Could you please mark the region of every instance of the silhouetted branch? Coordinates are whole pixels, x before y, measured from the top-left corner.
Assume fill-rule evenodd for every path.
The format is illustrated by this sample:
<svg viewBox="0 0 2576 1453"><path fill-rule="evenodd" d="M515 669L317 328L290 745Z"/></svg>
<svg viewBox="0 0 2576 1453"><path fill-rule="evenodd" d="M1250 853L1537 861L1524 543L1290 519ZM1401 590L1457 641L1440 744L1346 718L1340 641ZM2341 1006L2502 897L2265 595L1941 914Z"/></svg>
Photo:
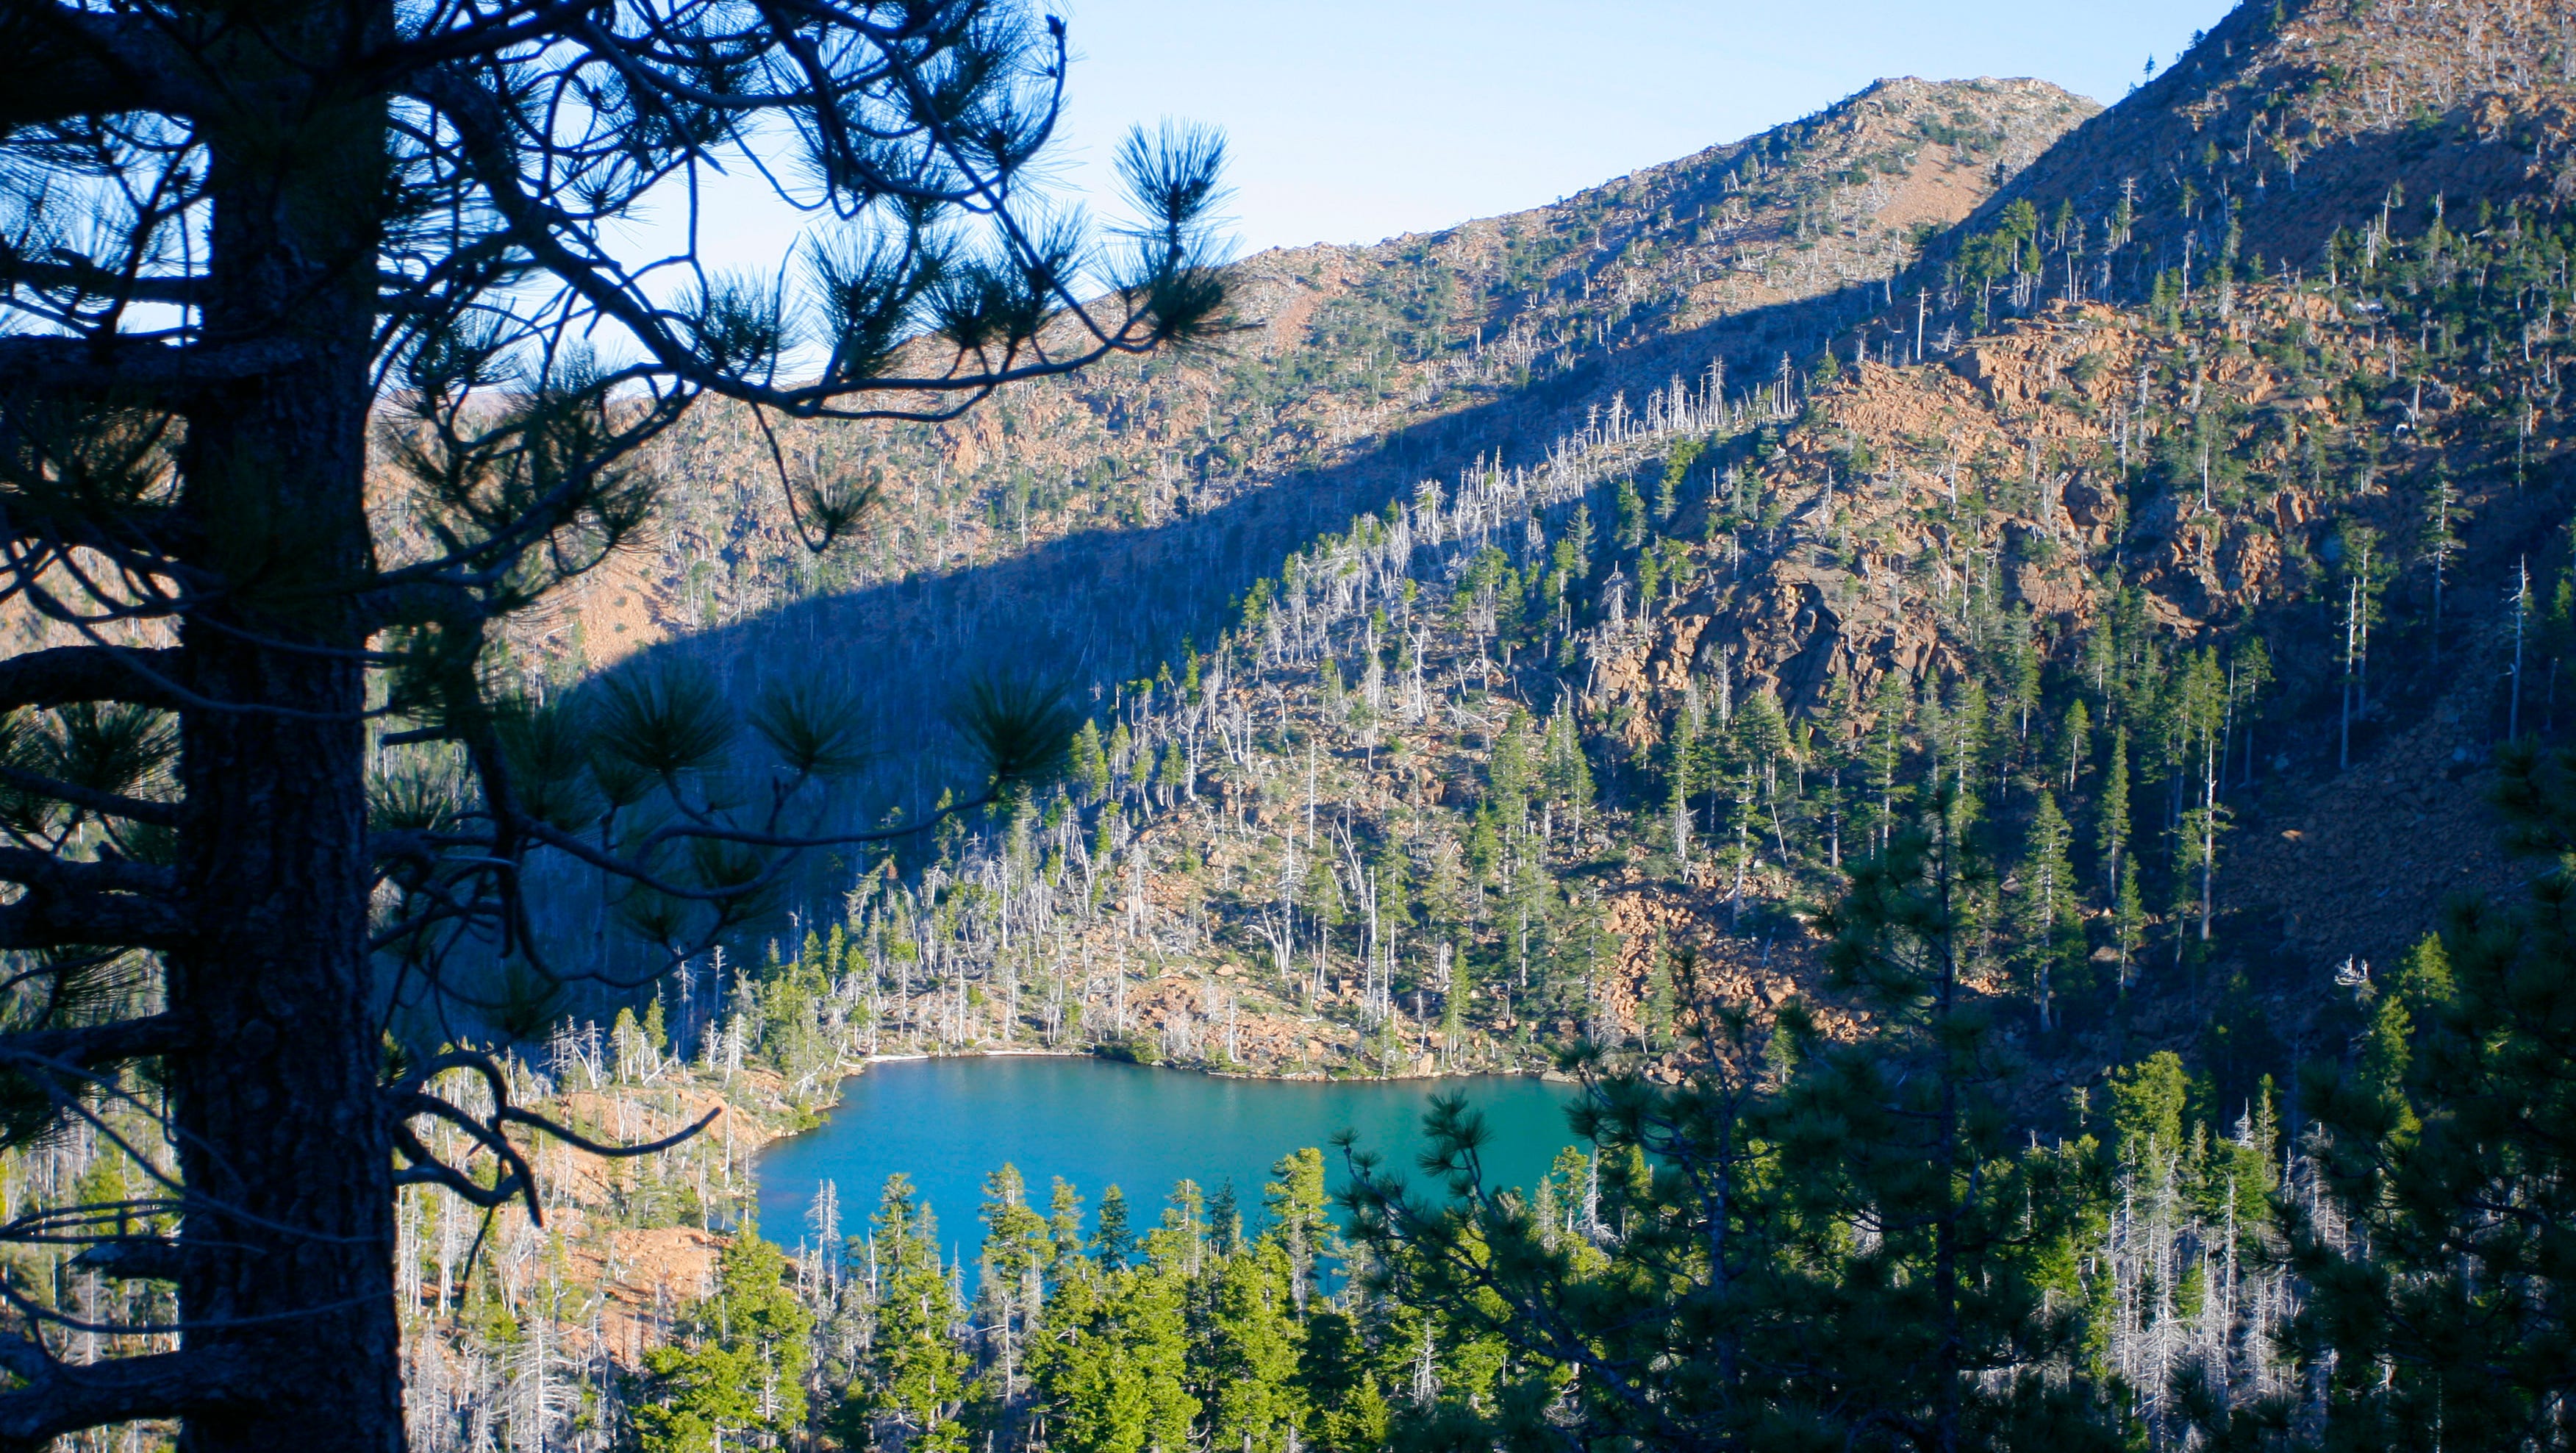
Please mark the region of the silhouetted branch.
<svg viewBox="0 0 2576 1453"><path fill-rule="evenodd" d="M165 31L142 17L104 14L56 4L21 1L7 6L7 22L0 30L6 58L0 61L0 129L42 124L81 117L151 110L173 115L193 114L206 104L202 68L189 64Z"/></svg>
<svg viewBox="0 0 2576 1453"><path fill-rule="evenodd" d="M21 950L112 945L133 948L171 949L183 946L194 930L194 917L174 903L132 893L33 889L17 902L0 907L0 948ZM68 868L87 868L91 864L59 864Z"/></svg>
<svg viewBox="0 0 2576 1453"><path fill-rule="evenodd" d="M228 345L184 345L145 341L30 336L0 339L0 384L32 387L47 394L169 399L207 387L257 378L302 362L300 346L275 338Z"/></svg>
<svg viewBox="0 0 2576 1453"><path fill-rule="evenodd" d="M177 804L153 802L67 783L22 768L0 765L0 786L102 815L156 826L177 827L182 813Z"/></svg>
<svg viewBox="0 0 2576 1453"><path fill-rule="evenodd" d="M185 1025L167 1013L91 1026L29 1031L0 1035L0 1064L16 1064L45 1069L84 1071L106 1064L176 1052L188 1046L194 1038Z"/></svg>
<svg viewBox="0 0 2576 1453"><path fill-rule="evenodd" d="M24 707L50 708L79 702L114 701L175 711L179 703L161 682L186 679L185 653L176 649L117 648L62 645L0 660L0 710Z"/></svg>
<svg viewBox="0 0 2576 1453"><path fill-rule="evenodd" d="M0 1364L28 1383L23 1389L0 1395L0 1453L35 1453L59 1434L102 1424L204 1413L259 1404L278 1394L260 1360L245 1350L225 1347L197 1348L75 1365L58 1362L40 1344L24 1339L0 1340Z"/></svg>
<svg viewBox="0 0 2576 1453"><path fill-rule="evenodd" d="M514 1200L522 1201L535 1225L545 1224L533 1169L505 1132L508 1125L522 1126L594 1154L610 1158L637 1157L673 1148L700 1133L723 1113L718 1106L676 1133L648 1142L626 1146L592 1140L549 1118L512 1104L508 1076L486 1055L469 1051L453 1051L428 1059L412 1075L386 1089L397 1149L408 1165L395 1176L397 1185L424 1184L441 1186L480 1208L492 1209ZM454 1126L503 1165L507 1172L486 1187L458 1168L444 1163L411 1131L407 1121L420 1117L435 1118ZM426 1088L445 1072L468 1071L483 1081L494 1103L490 1113L480 1118Z"/></svg>

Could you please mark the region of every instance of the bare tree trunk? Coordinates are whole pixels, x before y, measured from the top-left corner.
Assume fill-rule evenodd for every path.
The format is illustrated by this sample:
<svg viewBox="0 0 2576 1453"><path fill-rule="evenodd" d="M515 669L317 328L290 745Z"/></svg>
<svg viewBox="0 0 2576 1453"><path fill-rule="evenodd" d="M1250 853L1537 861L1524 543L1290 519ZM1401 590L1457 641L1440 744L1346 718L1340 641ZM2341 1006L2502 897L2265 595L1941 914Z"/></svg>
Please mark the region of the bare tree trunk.
<svg viewBox="0 0 2576 1453"><path fill-rule="evenodd" d="M2203 943L2210 941L2214 903L2215 829L2216 824L2215 797L2218 775L2214 750L2204 742L2204 801L2202 831L2202 853L2198 936Z"/></svg>

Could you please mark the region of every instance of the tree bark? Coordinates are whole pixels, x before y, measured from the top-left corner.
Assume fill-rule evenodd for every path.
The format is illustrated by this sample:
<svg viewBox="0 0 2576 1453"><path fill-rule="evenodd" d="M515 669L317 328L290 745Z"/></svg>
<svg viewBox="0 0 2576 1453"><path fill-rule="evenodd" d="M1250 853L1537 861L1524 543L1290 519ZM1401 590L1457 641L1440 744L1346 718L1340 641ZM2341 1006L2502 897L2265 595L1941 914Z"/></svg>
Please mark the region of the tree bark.
<svg viewBox="0 0 2576 1453"><path fill-rule="evenodd" d="M227 110L206 122L212 207L206 339L278 339L289 361L251 382L211 388L189 409L184 508L204 533L205 564L230 588L182 629L189 685L202 698L254 708L182 710L180 880L202 923L192 942L168 956L168 1013L213 1039L215 1049L170 1057L171 1105L179 1161L190 1192L180 1290L187 1345L240 1356L268 1369L285 1393L254 1406L213 1409L189 1418L180 1445L191 1452L292 1448L302 1453L398 1453L404 1442L392 1261L391 1143L378 1096L377 1036L369 1011L363 668L353 654L366 640L351 597L373 560L364 496L379 224L389 177L383 98L328 89L329 62L382 43L393 31L387 4L306 3L265 13L259 28L209 57L226 81Z"/></svg>

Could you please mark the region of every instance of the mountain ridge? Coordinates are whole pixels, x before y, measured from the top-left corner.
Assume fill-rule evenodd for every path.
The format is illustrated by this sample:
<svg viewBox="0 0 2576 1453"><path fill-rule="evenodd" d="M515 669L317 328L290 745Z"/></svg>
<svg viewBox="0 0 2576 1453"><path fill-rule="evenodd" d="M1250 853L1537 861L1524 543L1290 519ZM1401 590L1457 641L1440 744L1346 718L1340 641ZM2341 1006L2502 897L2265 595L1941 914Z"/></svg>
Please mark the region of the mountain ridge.
<svg viewBox="0 0 2576 1453"><path fill-rule="evenodd" d="M2297 190L2225 156L2167 196L2118 199L2111 164L2212 128L2298 45L2409 43L2497 5L2243 7L2168 73L2017 167L1942 176L1993 191L1945 231L1853 226L1831 204L1870 195L1866 145L1773 156L1791 127L1673 164L1694 185L1773 187L1713 237L1690 188L1625 177L1544 214L1563 230L1502 297L1458 299L1462 279L1514 278L1507 218L1350 249L1294 249L1247 260L1260 332L1231 366L1192 358L1002 400L982 419L866 460L902 488L928 470L957 488L888 521L940 547L848 590L816 589L652 648L614 669L837 675L910 733L854 820L930 801L942 691L979 671L1052 671L1083 720L1052 789L812 875L784 944L745 942L682 1023L805 1068L838 1041L930 1054L1049 1048L1237 1075L1383 1077L1585 1066L1617 1077L1619 1106L1708 1105L1712 1021L1801 1064L1853 1064L1905 1039L1906 1001L1871 998L1828 964L1829 906L1912 828L1960 854L1924 953L1955 973L2001 1138L2074 1175L2015 1205L2087 1208L2061 1246L2144 1445L2185 1447L2298 1392L2276 1314L2310 1289L2277 1253L2326 1178L2316 1069L2384 1066L2450 898L2513 899L2532 869L2506 853L2486 798L2522 746L2566 742L2556 700L2576 683L2576 400L2576 217L2502 141L2320 110ZM939 511L1084 452L1116 464L1039 512L935 529ZM738 479L712 428L676 453L710 480ZM2319 180L2387 165L2411 195ZM2421 85L2392 75L2380 112Z"/></svg>
<svg viewBox="0 0 2576 1453"><path fill-rule="evenodd" d="M1575 1000L1506 1000L1468 1015L1474 1033L1502 1036L1641 1033L1661 944L1685 942L1758 1002L1819 986L1790 907L1822 889L1860 812L1796 785L1783 806L1694 775L1687 836L1663 803L1681 736L1737 728L1734 706L1759 696L1781 713L1790 773L1848 773L1884 682L1901 679L1935 758L1951 712L1991 710L1998 633L2017 620L2043 680L2062 680L2097 636L2174 671L2209 647L2268 647L2266 717L2212 738L2295 763L2227 796L2238 823L2276 822L2229 877L2220 988L2268 930L2291 954L2246 1002L2285 1022L2314 1014L2314 968L2343 952L2314 931L2317 875L2297 865L2336 777L2313 784L2317 702L2336 695L2330 590L2352 530L2374 531L2403 562L2391 602L2423 589L2411 518L2430 470L2456 470L2462 518L2481 520L2456 568L2491 571L2546 512L2495 486L2494 356L2462 352L2485 303L2436 328L2412 289L2452 295L2508 242L2448 232L2426 206L2384 234L2340 293L2292 268L2101 299L2052 287L2087 255L2073 228L2019 238L2007 270L1971 288L1956 259L2014 207L2082 104L2038 83L1884 81L1802 121L1604 184L1552 207L1356 248L1281 249L1245 260L1257 333L1232 361L1146 365L1091 389L1029 390L876 466L928 461L960 497L1073 452L1127 460L1013 545L1007 516L949 532L939 565L910 564L851 594L826 589L648 655L705 660L739 692L778 661L844 674L880 705L904 770L878 783L862 815L918 809L939 785L930 747L958 674L1055 662L1100 730L1106 782L1065 805L1028 851L1084 873L1148 861L1144 879L1112 893L1146 959L1199 972L1271 959L1225 993L1270 995L1237 1026L1244 1042L1308 1042L1321 1003L1347 1056L1404 1015L1390 996L1495 952L1490 921L1402 966L1344 943L1339 977L1290 968L1332 935L1307 918L1320 870L1346 904L1394 853L1412 886L1498 858L1472 846L1502 724L1515 709L1588 755L1605 817L1518 854L1560 881L1552 954L1591 955ZM1276 611L1299 571L1356 571L1388 621L1326 614L1287 647L1247 645L1254 596ZM2155 124L2192 85L2205 97L2247 22L2242 10L2154 86L2074 128ZM1309 775L1355 836L1339 848L1275 815L1292 773L1245 745L1258 734L1271 751L1334 740ZM1260 707L1213 758L1214 706L1174 699L1190 640ZM1873 224L1909 185L1988 187L2002 187L1943 235ZM2388 666L2357 726L2363 749L2407 735L2439 685ZM2351 948L2383 956L2457 884L2426 879L2374 914ZM1115 1038L1165 1033L1202 985L1188 974L1138 998ZM2187 796L2171 743L2155 748L2170 800L2150 832L2181 861ZM2406 781L2457 785L2448 752L2486 750L2475 724L2428 742ZM2028 827L2020 748L1996 768L2005 847ZM713 424L675 452L699 478L742 480ZM2524 428L2516 469L2554 470L2555 432ZM1401 732L1384 705L1398 671L1426 673ZM1288 893L1254 894L1291 840L1305 865ZM2143 921L2174 936L2211 915L2158 899ZM999 847L946 872L1031 872ZM1963 152L1950 105L1995 107ZM2523 381L2555 380L2546 327ZM939 536L935 499L892 526ZM2100 901L2083 930L2100 952L2116 905ZM1243 419L1262 427L1238 461L1220 462ZM2210 1008L2197 989L2168 1006L2188 1025ZM2147 886L2162 895L2190 874L2159 861ZM2405 340L2386 321L2404 307L2427 321ZM2024 711L2006 737L2044 742ZM1543 580L1558 623L1535 626ZM2491 854L2474 885L2507 884ZM2473 840L2474 809L2443 840Z"/></svg>
<svg viewBox="0 0 2576 1453"><path fill-rule="evenodd" d="M2186 238L2204 271L2230 249L2229 226L2242 229L2234 248L2290 265L2316 265L2335 231L2420 224L2423 205L2442 195L2467 215L2479 204L2576 200L2576 21L2564 8L2505 0L2306 0L2293 6L2247 0L2129 97L2090 118L1979 206L1941 255L1944 261L2019 202L2049 213L2061 204L2122 238L2121 286L2129 297L2144 296L2157 270L2182 267ZM2124 223L2111 221L2124 198L2134 214Z"/></svg>
<svg viewBox="0 0 2576 1453"><path fill-rule="evenodd" d="M1470 406L1519 413L1513 429L1548 439L1585 394L1604 405L1619 383L1594 377L1606 363L1630 373L1639 346L1888 275L1903 260L1888 251L1897 234L1802 236L1818 207L1855 217L1835 178L1929 123L1951 139L1925 144L1918 166L1980 172L2002 154L2017 158L2089 104L2039 82L1887 82L1803 119L1578 193L1563 203L1379 244L1276 249L1236 263L1260 344L1229 359L1117 366L1090 381L1018 386L966 420L936 429L874 431L825 425L782 425L782 441L812 469L883 482L886 504L839 579L792 579L796 545L752 503L776 485L747 420L722 405L701 412L656 454L658 466L704 491L682 501L660 547L584 582L517 632L521 649L569 677L706 619L710 606L729 619L809 593L989 560L1049 531L1149 523L1320 469L1390 476L1371 488L1408 490L1418 465L1373 470L1372 452ZM1698 242L1675 243L1674 222L1655 222L1685 183L1734 201ZM1724 248L1731 273L1714 277L1716 258L1676 255ZM1329 360L1323 368L1279 364L1289 354Z"/></svg>

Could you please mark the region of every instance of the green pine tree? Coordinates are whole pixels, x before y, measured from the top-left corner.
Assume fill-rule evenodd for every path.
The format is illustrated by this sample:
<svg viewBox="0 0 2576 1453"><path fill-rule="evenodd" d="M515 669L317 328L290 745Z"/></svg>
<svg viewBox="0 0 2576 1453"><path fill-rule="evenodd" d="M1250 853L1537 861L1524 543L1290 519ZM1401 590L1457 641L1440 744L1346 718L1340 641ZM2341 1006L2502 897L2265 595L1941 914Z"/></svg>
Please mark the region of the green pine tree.
<svg viewBox="0 0 2576 1453"><path fill-rule="evenodd" d="M789 1262L778 1247L760 1238L756 1224L746 1220L718 1254L714 1291L682 1312L675 1339L645 1353L641 1395L632 1407L639 1445L647 1453L697 1453L748 1439L775 1441L800 1432L806 1417L805 1375L809 1364L812 1314L793 1292Z"/></svg>
<svg viewBox="0 0 2576 1453"><path fill-rule="evenodd" d="M2065 986L2060 982L2068 969L2082 965L2084 948L2074 874L2067 855L2073 833L2050 791L2041 790L2031 819L2016 883L2015 926L2019 940L2016 955L2024 973L2024 981L2038 1009L2042 1029L2055 1024L2054 998Z"/></svg>
<svg viewBox="0 0 2576 1453"><path fill-rule="evenodd" d="M1198 1446L1191 1437L1201 1406L1188 1390L1189 1355L1185 1279L1168 1268L1072 1264L1057 1284L1029 1347L1029 1412L1034 1433L1048 1446L1097 1453L1184 1453Z"/></svg>
<svg viewBox="0 0 2576 1453"><path fill-rule="evenodd" d="M2095 804L2095 845L2105 897L2119 895L2123 885L2124 856L2131 832L2131 787L2129 734L2125 725L2115 732L2107 770Z"/></svg>
<svg viewBox="0 0 2576 1453"><path fill-rule="evenodd" d="M2290 1333L2325 1380L2324 1448L2511 1449L2566 1447L2569 1406L2576 1406L2576 1275L2576 1105L2576 1013L2576 940L2567 931L2570 875L2563 866L2539 877L2522 906L2458 905L2439 940L2419 945L2381 987L2356 1058L2309 1067L2301 1095L2324 1134L2315 1143L2331 1219L2291 1201L2294 1266L2308 1283L2306 1305ZM2516 849L2561 858L2576 846L2576 751L2519 746L2500 752L2498 797Z"/></svg>
<svg viewBox="0 0 2576 1453"><path fill-rule="evenodd" d="M1084 1213L1082 1199L1075 1186L1057 1176L1052 1183L1047 1221L1049 1243L1046 1268L1050 1275L1058 1274L1068 1261L1079 1260L1084 1248Z"/></svg>
<svg viewBox="0 0 2576 1453"><path fill-rule="evenodd" d="M1622 551L1635 551L1643 545L1647 530L1646 508L1633 475L1622 475L1615 486L1614 499L1616 545Z"/></svg>
<svg viewBox="0 0 2576 1453"><path fill-rule="evenodd" d="M1287 1453L1307 1412L1299 1382L1300 1327L1289 1252L1275 1233L1217 1259L1206 1275L1190 1351L1191 1390L1204 1412L1202 1431L1206 1447L1257 1453Z"/></svg>
<svg viewBox="0 0 2576 1453"><path fill-rule="evenodd" d="M1334 1225L1329 1216L1322 1150L1310 1147L1293 1152L1273 1164L1271 1174L1277 1178L1264 1184L1264 1206L1272 1235L1278 1239L1288 1255L1292 1295L1301 1311L1315 1290L1316 1260L1339 1253Z"/></svg>
<svg viewBox="0 0 2576 1453"><path fill-rule="evenodd" d="M1832 983L1874 1008L1876 1032L1857 1042L1830 1041L1789 1018L1800 1061L1781 1098L1780 1178L1802 1250L1802 1335L1836 1351L1816 1390L1860 1423L1908 1427L1912 1446L1941 1453L1986 1446L2118 1447L2103 1395L2079 1359L2079 1325L2051 1281L2079 1226L2073 1167L2056 1156L2017 1154L2007 1096L2016 1072L1971 973L1981 904L1993 872L1956 825L1961 813L1945 791L1888 852L1859 866L1843 899L1817 917ZM1875 1237L1855 1242L1842 1230L1858 1223L1878 1228Z"/></svg>
<svg viewBox="0 0 2576 1453"><path fill-rule="evenodd" d="M985 1275L1015 1282L1032 1271L1044 1268L1052 1257L1049 1221L1027 1204L1024 1179L1014 1166L1007 1163L985 1179L985 1195L980 1218L986 1230L981 1259Z"/></svg>
<svg viewBox="0 0 2576 1453"><path fill-rule="evenodd" d="M1128 1202L1120 1187L1112 1183L1103 1193L1099 1214L1098 1230L1091 1247L1103 1268L1116 1269L1126 1266L1137 1248L1131 1226Z"/></svg>
<svg viewBox="0 0 2576 1453"><path fill-rule="evenodd" d="M2145 941L2146 916L2136 866L2133 860L2123 866L2118 891L2112 910L2112 928L2117 956L2117 983L2123 995L2134 977L2133 968L2138 953Z"/></svg>
<svg viewBox="0 0 2576 1453"><path fill-rule="evenodd" d="M958 1289L942 1262L935 1219L928 1208L916 1206L910 1178L898 1172L886 1181L874 1219L875 1326L860 1375L835 1418L835 1432L850 1446L876 1443L879 1421L896 1430L908 1447L931 1453L967 1453L971 1431L961 1415L982 1390L972 1377L974 1362L955 1334L967 1317Z"/></svg>

